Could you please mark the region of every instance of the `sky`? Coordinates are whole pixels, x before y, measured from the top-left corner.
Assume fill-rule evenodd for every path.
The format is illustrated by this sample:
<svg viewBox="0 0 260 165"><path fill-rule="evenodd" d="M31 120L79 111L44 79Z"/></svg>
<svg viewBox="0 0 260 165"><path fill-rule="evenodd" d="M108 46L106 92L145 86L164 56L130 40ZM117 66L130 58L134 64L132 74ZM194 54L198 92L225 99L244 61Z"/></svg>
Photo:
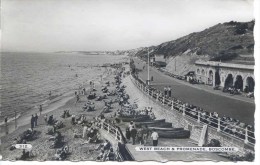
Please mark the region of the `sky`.
<svg viewBox="0 0 260 165"><path fill-rule="evenodd" d="M1 21L1 41L2 51L35 51L39 52L62 51L92 51L115 50L124 50L160 44L160 43L176 39L194 32L201 31L216 24L226 22L232 21L246 22L254 19L254 4L253 0L2 0Z"/></svg>

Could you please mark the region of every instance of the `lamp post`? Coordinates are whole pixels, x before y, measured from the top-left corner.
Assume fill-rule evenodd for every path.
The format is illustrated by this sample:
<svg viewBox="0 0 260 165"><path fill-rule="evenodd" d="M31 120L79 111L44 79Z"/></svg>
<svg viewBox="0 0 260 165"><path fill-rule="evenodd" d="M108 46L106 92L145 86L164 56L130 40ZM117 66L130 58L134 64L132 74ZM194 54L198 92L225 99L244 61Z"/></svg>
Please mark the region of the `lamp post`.
<svg viewBox="0 0 260 165"><path fill-rule="evenodd" d="M149 46L148 48L148 61L147 65L149 65L147 67L148 71L147 84L149 87L150 83L150 68L149 70L150 62L150 57Z"/></svg>
<svg viewBox="0 0 260 165"><path fill-rule="evenodd" d="M147 65L148 72L147 85L150 85L150 79L149 66L150 61L149 48L148 49L148 67Z"/></svg>

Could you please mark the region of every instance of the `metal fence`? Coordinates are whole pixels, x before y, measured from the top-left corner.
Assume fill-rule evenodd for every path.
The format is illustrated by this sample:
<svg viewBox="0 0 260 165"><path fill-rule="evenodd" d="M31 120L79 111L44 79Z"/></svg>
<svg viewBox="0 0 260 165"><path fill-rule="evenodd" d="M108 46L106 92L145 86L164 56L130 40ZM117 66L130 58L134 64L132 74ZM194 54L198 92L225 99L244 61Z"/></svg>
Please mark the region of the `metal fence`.
<svg viewBox="0 0 260 165"><path fill-rule="evenodd" d="M170 109L182 114L182 115L187 117L194 121L202 124L206 124L217 131L222 133L228 136L244 141L244 143L252 145L256 144L255 143L255 135L253 130L249 130L248 126L244 128L237 125L232 125L233 123L228 122L224 121L219 117L211 116L196 110L197 109L192 109L187 106L188 105L176 99L173 99L165 97L162 93L151 87L145 84L144 82L133 75L131 75L131 79L138 88L144 93L161 104L163 106L166 108L170 108Z"/></svg>

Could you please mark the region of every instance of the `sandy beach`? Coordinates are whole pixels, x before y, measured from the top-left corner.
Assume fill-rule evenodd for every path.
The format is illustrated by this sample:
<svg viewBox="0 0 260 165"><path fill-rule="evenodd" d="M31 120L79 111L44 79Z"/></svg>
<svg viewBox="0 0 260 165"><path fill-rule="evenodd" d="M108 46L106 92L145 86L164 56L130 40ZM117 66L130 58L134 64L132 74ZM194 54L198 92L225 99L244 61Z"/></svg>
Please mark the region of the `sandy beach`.
<svg viewBox="0 0 260 165"><path fill-rule="evenodd" d="M46 124L44 120L44 115L47 114L48 116L53 115L56 120L62 121L65 126L58 130L64 137L65 144L69 146L70 153L72 153L68 156L68 160L75 161L91 160L95 160L99 152L94 149L100 144L95 143L83 144L86 139L80 138L74 138L74 133L82 134L82 125L71 125L71 117L67 118L61 118L61 116L65 110L70 110L70 114L74 115L77 117L81 115L85 115L86 119L89 121L100 114L104 106L104 101L90 101L95 102L95 111L85 112L82 108L87 101L88 101L87 96L90 91L90 85L83 86L87 91L85 95L80 95L80 101L76 104L76 98L73 91L62 99L57 101L49 106L44 108L42 115L38 118L38 126L33 130L37 130L37 138L32 141L28 141L27 143L33 145L32 152L33 156L30 160L44 161L52 159L57 149L50 149L51 142L48 139L52 136L46 134L47 130L52 127ZM16 137L17 137L26 130L30 128L30 119L27 119L28 122L24 121L24 125L15 130L9 130L9 134L1 138L1 146L0 150L4 160L8 160L12 161L21 156L23 150L17 149L10 151L9 149L13 142ZM96 92L97 96L105 94L99 89L108 81L113 82L114 75L110 72L104 71L102 78L98 77L94 80ZM117 103L112 105L112 110L115 110L119 107ZM114 85L111 84L108 88L110 92L110 90L114 89ZM108 99L115 99L116 96L109 96ZM104 116L113 114L113 111L106 114Z"/></svg>

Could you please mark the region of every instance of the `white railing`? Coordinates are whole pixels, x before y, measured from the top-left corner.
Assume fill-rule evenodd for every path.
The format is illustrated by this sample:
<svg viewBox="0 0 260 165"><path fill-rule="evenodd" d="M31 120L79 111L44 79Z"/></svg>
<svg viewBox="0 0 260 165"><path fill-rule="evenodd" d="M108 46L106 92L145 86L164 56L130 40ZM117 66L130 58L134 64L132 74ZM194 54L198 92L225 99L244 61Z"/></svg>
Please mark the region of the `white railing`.
<svg viewBox="0 0 260 165"><path fill-rule="evenodd" d="M149 87L140 80L139 81L131 75L131 79L138 88L153 99L154 99L162 104L161 105L165 107L166 106L170 107L171 110L174 110L191 119L199 123L206 124L207 124L212 128L228 136L244 141L244 143L254 145L255 141L254 132L249 130L248 130L247 126L246 128L239 127L238 125L231 125L233 124L222 120L221 119L220 117L214 117L205 113L203 113L194 109L189 108L186 104L178 100L171 100L166 97L164 97L162 93L156 90ZM231 132L235 132L236 133L231 133Z"/></svg>
<svg viewBox="0 0 260 165"><path fill-rule="evenodd" d="M105 130L106 131L111 135L113 136L116 141L124 143L123 142L123 140L121 132L119 129L119 128L116 127L109 123L103 122L101 124L101 129Z"/></svg>

